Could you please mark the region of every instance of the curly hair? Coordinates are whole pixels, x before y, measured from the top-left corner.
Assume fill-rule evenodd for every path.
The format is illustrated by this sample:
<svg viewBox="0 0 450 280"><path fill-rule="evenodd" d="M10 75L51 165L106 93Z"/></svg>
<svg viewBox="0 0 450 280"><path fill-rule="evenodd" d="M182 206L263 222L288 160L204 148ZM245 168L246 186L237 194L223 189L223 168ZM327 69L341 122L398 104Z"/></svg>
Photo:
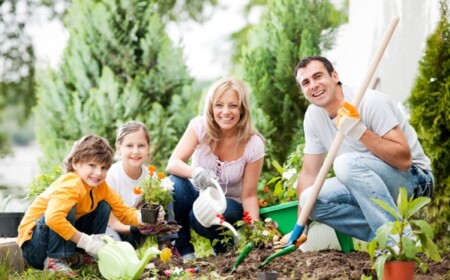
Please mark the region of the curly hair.
<svg viewBox="0 0 450 280"><path fill-rule="evenodd" d="M76 171L75 170L72 163L78 163L90 161L94 161L98 163L103 164L108 168L112 165L113 161L113 152L111 147L106 139L102 137L94 135L87 135L84 136L73 144L71 151L67 158L64 161L64 169L65 173Z"/></svg>

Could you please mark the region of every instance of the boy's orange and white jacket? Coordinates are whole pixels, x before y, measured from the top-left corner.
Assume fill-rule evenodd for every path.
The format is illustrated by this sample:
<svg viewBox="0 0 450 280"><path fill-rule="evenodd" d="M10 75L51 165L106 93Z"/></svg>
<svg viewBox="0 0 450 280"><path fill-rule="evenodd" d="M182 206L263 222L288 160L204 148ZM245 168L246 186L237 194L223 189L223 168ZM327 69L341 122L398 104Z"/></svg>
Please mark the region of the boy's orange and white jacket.
<svg viewBox="0 0 450 280"><path fill-rule="evenodd" d="M77 174L73 173L68 173L63 175L53 183L41 194L35 199L27 210L22 220L18 229L17 245L22 246L25 241L30 240L37 221L45 214L46 224L54 231L68 241L76 231L75 227L66 219L69 212L75 205L76 213L76 220L85 215L95 210L99 202L104 200L110 205L113 214L124 224L138 226L138 210L124 204L122 198L111 188L104 182L96 187L91 187L85 184Z"/></svg>

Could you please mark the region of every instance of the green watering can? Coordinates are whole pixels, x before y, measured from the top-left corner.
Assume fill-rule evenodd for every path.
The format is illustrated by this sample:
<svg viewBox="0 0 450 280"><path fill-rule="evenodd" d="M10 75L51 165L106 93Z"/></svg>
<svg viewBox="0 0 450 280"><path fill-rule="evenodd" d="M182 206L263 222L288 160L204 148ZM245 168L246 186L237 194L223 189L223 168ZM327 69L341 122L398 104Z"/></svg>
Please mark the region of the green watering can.
<svg viewBox="0 0 450 280"><path fill-rule="evenodd" d="M127 242L117 241L113 240L109 235L104 235L101 240L106 244L98 251L98 259L99 257L98 265L101 275L107 279L138 279L149 262L151 258L158 256L161 252L155 247L151 247L147 249L142 260L139 260L134 249L131 244Z"/></svg>

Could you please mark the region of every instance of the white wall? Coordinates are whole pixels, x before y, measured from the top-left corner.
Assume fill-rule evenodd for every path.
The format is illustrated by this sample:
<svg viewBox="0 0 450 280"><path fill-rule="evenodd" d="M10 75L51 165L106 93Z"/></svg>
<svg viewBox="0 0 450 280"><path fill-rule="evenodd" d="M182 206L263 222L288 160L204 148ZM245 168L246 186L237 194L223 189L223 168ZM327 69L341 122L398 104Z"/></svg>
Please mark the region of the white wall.
<svg viewBox="0 0 450 280"><path fill-rule="evenodd" d="M393 17L398 16L400 20L375 74L371 84L378 78L379 82L377 89L389 95L398 102L404 101L409 95L417 72L418 62L422 58L427 36L434 30L439 17L439 6L437 0L350 0L349 15L349 23L340 28L335 47L331 51L325 54L333 63L343 83L357 86L364 80L374 55L384 35L387 28Z"/></svg>

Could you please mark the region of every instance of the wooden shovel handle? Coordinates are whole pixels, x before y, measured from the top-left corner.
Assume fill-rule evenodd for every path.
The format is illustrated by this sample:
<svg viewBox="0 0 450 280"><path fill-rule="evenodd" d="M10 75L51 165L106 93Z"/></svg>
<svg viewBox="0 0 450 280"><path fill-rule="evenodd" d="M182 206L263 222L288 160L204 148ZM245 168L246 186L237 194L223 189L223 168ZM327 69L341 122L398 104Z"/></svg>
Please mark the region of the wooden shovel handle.
<svg viewBox="0 0 450 280"><path fill-rule="evenodd" d="M311 193L302 209L297 221L297 224L305 226L309 216L325 180L328 172L331 167L344 138L344 136L339 130L336 136L320 170L312 187ZM399 21L399 17L394 17L391 21L385 34L383 39L376 52L370 67L364 80L354 98L352 104L356 107L358 106L367 89L369 84L380 61L396 27Z"/></svg>

